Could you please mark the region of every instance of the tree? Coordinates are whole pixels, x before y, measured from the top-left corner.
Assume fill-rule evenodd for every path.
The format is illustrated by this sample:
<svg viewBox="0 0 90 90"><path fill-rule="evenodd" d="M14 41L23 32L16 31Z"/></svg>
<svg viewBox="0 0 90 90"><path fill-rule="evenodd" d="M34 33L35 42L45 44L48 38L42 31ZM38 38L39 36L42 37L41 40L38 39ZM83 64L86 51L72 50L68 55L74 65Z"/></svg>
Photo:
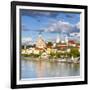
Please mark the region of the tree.
<svg viewBox="0 0 90 90"><path fill-rule="evenodd" d="M78 48L71 48L71 53L70 51L71 56L75 57L79 57L80 56L80 52L79 52Z"/></svg>
<svg viewBox="0 0 90 90"><path fill-rule="evenodd" d="M47 45L48 46L52 46L54 44L52 42L48 42Z"/></svg>

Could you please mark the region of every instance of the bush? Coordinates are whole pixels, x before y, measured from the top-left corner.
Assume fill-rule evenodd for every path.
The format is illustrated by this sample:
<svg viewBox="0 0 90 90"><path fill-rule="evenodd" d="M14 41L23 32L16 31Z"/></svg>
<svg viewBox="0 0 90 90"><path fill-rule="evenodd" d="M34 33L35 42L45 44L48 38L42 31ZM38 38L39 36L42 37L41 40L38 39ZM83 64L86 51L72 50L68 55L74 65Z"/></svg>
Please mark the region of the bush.
<svg viewBox="0 0 90 90"><path fill-rule="evenodd" d="M57 52L56 55L57 58L60 58L61 57L61 53L59 52Z"/></svg>

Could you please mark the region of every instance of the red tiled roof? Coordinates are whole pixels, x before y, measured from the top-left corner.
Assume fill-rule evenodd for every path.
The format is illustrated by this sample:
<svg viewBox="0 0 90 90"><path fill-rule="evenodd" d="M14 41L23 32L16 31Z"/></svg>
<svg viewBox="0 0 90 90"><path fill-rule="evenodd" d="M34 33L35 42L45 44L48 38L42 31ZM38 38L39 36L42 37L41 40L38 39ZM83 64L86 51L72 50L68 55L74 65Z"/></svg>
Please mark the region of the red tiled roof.
<svg viewBox="0 0 90 90"><path fill-rule="evenodd" d="M73 44L75 44L75 41L71 40L69 40L68 43Z"/></svg>

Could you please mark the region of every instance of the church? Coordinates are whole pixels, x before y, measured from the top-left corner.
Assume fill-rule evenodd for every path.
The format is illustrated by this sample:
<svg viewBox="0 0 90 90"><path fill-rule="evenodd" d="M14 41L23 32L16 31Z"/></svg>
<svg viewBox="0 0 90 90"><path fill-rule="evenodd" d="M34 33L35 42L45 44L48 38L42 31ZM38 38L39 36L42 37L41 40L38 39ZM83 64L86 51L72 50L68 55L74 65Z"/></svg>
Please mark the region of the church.
<svg viewBox="0 0 90 90"><path fill-rule="evenodd" d="M46 44L44 39L43 39L41 35L39 35L36 41L36 48L44 48L42 49L46 48Z"/></svg>

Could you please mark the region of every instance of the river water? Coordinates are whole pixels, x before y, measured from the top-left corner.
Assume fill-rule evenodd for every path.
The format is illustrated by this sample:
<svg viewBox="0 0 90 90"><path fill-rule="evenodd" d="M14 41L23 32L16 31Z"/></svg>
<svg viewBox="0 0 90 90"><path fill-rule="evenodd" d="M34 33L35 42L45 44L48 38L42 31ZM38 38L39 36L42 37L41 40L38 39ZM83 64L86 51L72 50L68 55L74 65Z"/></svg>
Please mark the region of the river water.
<svg viewBox="0 0 90 90"><path fill-rule="evenodd" d="M21 79L34 78L40 78L55 77L59 77L74 76L79 76L80 74L80 65L78 64L62 63L56 62L43 61L39 61L27 60L21 60Z"/></svg>

